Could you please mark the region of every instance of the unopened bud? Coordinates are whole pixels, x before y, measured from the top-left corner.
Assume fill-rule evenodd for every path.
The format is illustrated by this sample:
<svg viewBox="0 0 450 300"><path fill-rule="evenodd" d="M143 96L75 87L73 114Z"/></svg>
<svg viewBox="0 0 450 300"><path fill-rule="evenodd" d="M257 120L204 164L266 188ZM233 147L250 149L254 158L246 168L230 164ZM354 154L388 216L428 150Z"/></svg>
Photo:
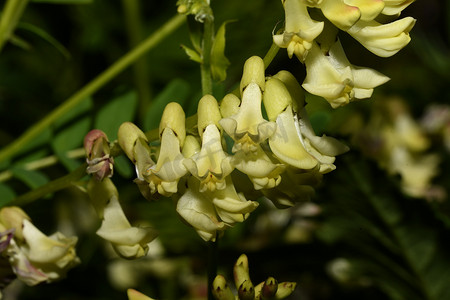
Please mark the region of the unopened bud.
<svg viewBox="0 0 450 300"><path fill-rule="evenodd" d="M263 60L257 56L253 56L246 60L243 70L243 75L240 84L240 90L241 94L246 87L252 82L256 82L263 92L265 88L265 69Z"/></svg>
<svg viewBox="0 0 450 300"><path fill-rule="evenodd" d="M294 282L283 282L278 284L278 288L274 299L278 300L279 299L284 299L292 294L296 287L296 283Z"/></svg>
<svg viewBox="0 0 450 300"><path fill-rule="evenodd" d="M263 284L261 291L261 299L264 300L268 300L273 299L273 298L276 294L278 288L278 284L276 279L272 277L270 277L266 279L266 280Z"/></svg>
<svg viewBox="0 0 450 300"><path fill-rule="evenodd" d="M148 143L148 141L144 133L134 124L130 122L123 122L119 128L118 133L118 140L119 144L123 150L130 160L134 163L136 162L134 150L134 147L138 139L141 139Z"/></svg>
<svg viewBox="0 0 450 300"><path fill-rule="evenodd" d="M241 102L241 101L236 95L232 94L227 94L222 100L220 104L220 111L223 117L223 118L227 118L231 116L236 114L239 110L239 106Z"/></svg>
<svg viewBox="0 0 450 300"><path fill-rule="evenodd" d="M193 156L193 155L201 150L200 142L197 139L197 138L191 135L187 135L189 136L186 136L184 145L182 149L182 153L185 158L189 158Z"/></svg>
<svg viewBox="0 0 450 300"><path fill-rule="evenodd" d="M253 285L251 281L250 280L246 280L239 286L238 291L239 300L254 300L255 294L255 290Z"/></svg>
<svg viewBox="0 0 450 300"><path fill-rule="evenodd" d="M286 87L282 81L276 78L270 78L266 83L266 87L265 91L263 95L263 101L268 117L270 121L275 121L278 115L285 110L287 106L293 104L293 101L291 95Z"/></svg>
<svg viewBox="0 0 450 300"><path fill-rule="evenodd" d="M31 221L30 217L19 207L15 206L5 207L0 210L0 223L7 229L15 229L14 236L19 239L23 240L23 235L22 230L23 226L23 222L26 218L26 220Z"/></svg>
<svg viewBox="0 0 450 300"><path fill-rule="evenodd" d="M170 128L176 135L180 142L180 146L183 146L186 134L185 125L185 114L183 109L179 103L172 102L167 104L163 112L160 123L159 130L159 135L162 136L162 133L165 128Z"/></svg>
<svg viewBox="0 0 450 300"><path fill-rule="evenodd" d="M281 80L284 84L289 92L293 100L295 101L299 108L303 107L305 103L305 96L303 88L301 86L293 74L288 71L282 70L272 77Z"/></svg>
<svg viewBox="0 0 450 300"><path fill-rule="evenodd" d="M98 129L93 129L85 136L84 141L84 146L86 153L88 166L86 170L88 174L93 174L97 180L102 180L106 177L111 177L113 174L113 169L114 159L110 155L110 149L109 142L105 133Z"/></svg>
<svg viewBox="0 0 450 300"><path fill-rule="evenodd" d="M240 287L241 284L245 281L250 281L249 272L248 257L244 254L242 254L238 259L235 264L233 269L233 273L236 286L236 287Z"/></svg>
<svg viewBox="0 0 450 300"><path fill-rule="evenodd" d="M207 126L213 124L220 128L219 121L222 118L217 101L212 95L205 95L200 99L197 112L198 122L197 121L199 135L202 137L203 133Z"/></svg>
<svg viewBox="0 0 450 300"><path fill-rule="evenodd" d="M233 300L236 298L235 297L232 292L227 283L225 278L221 275L217 275L213 282L212 291L213 297L217 300Z"/></svg>

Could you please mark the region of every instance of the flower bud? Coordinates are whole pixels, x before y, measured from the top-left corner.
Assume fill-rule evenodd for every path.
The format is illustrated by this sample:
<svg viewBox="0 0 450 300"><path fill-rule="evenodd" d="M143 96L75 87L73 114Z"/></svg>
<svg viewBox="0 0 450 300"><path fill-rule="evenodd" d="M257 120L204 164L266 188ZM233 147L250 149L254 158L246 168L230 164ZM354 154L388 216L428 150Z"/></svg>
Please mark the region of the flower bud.
<svg viewBox="0 0 450 300"><path fill-rule="evenodd" d="M303 107L305 103L305 96L304 91L299 83L292 73L288 71L282 70L277 73L277 74L272 77L278 79L285 85L285 86L289 92L292 98L297 104L299 107Z"/></svg>
<svg viewBox="0 0 450 300"><path fill-rule="evenodd" d="M139 138L147 142L148 141L144 133L134 124L130 122L123 122L119 128L118 133L118 141L121 147L130 160L134 163L136 162L134 147Z"/></svg>
<svg viewBox="0 0 450 300"><path fill-rule="evenodd" d="M200 99L197 112L198 118L198 122L197 122L199 134L201 138L208 125L215 124L219 129L219 122L222 118L217 101L212 95L205 95Z"/></svg>
<svg viewBox="0 0 450 300"><path fill-rule="evenodd" d="M278 115L286 109L289 105L293 103L293 100L289 91L280 79L274 78L270 78L266 83L266 89L263 95L263 101L268 117L270 121L275 121Z"/></svg>
<svg viewBox="0 0 450 300"><path fill-rule="evenodd" d="M160 123L159 128L159 134L161 138L162 133L165 128L170 128L176 135L180 142L180 146L183 146L186 134L185 125L185 114L181 105L175 102L172 102L167 104L163 112Z"/></svg>
<svg viewBox="0 0 450 300"><path fill-rule="evenodd" d="M132 289L128 289L127 292L128 300L154 300L154 299L147 296L141 293L136 290Z"/></svg>
<svg viewBox="0 0 450 300"><path fill-rule="evenodd" d="M278 283L276 279L272 277L270 277L266 279L266 280L263 284L261 291L261 299L263 300L267 300L271 299L275 296L278 289Z"/></svg>
<svg viewBox="0 0 450 300"><path fill-rule="evenodd" d="M225 95L220 104L220 111L223 118L226 118L236 114L239 110L239 107L241 102L239 98L235 95L230 93L230 94Z"/></svg>
<svg viewBox="0 0 450 300"><path fill-rule="evenodd" d="M96 129L92 129L85 137L84 142L84 146L86 153L88 166L86 170L88 174L93 174L97 180L102 180L106 177L111 177L113 174L113 167L114 159L110 155L110 149L109 142L106 135L103 131Z"/></svg>
<svg viewBox="0 0 450 300"><path fill-rule="evenodd" d="M265 85L265 69L263 60L257 56L253 56L246 60L243 70L243 75L240 84L240 90L241 94L248 85L253 82L257 84L262 91L264 91Z"/></svg>
<svg viewBox="0 0 450 300"><path fill-rule="evenodd" d="M15 229L14 236L19 239L23 240L23 235L22 231L23 227L23 220L31 220L29 216L19 207L15 206L10 207L5 207L0 210L0 224L4 226L7 229Z"/></svg>
<svg viewBox="0 0 450 300"><path fill-rule="evenodd" d="M296 283L294 282L283 282L278 284L278 288L276 293L275 295L275 299L277 300L286 298L292 294L296 287Z"/></svg>
<svg viewBox="0 0 450 300"><path fill-rule="evenodd" d="M242 300L254 300L255 294L255 290L253 285L251 281L250 280L246 280L239 286L238 291L239 299Z"/></svg>
<svg viewBox="0 0 450 300"><path fill-rule="evenodd" d="M191 135L187 135L189 136L186 136L184 145L182 151L183 156L187 158L189 158L193 156L195 154L200 151L201 148L200 143L197 139L197 138Z"/></svg>
<svg viewBox="0 0 450 300"><path fill-rule="evenodd" d="M249 275L249 270L248 259L246 255L242 254L238 259L235 264L233 269L233 273L236 287L240 287L243 282L247 281L251 282Z"/></svg>
<svg viewBox="0 0 450 300"><path fill-rule="evenodd" d="M215 299L218 300L233 300L236 298L235 297L232 292L227 283L225 278L221 275L217 275L213 282L212 293Z"/></svg>

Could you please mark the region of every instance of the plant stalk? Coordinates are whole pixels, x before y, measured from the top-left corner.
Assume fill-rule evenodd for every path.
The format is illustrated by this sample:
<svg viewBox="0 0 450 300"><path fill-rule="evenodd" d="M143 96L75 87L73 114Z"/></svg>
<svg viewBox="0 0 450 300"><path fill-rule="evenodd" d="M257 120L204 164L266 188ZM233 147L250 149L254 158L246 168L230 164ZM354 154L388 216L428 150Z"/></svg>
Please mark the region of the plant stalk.
<svg viewBox="0 0 450 300"><path fill-rule="evenodd" d="M166 37L176 30L185 20L184 15L176 15L168 21L157 31L151 35L136 47L126 54L107 69L78 91L39 122L30 128L16 140L0 151L0 162L4 161L14 156L20 149L57 120L66 113L75 107L79 103L99 90L103 86L137 60L148 51L154 47Z"/></svg>

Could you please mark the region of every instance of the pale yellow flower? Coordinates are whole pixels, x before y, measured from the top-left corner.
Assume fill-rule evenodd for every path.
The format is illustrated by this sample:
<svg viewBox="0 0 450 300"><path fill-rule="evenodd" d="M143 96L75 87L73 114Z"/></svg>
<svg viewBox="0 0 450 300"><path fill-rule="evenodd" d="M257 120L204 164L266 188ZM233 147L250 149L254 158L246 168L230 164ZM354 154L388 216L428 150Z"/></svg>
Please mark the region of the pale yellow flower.
<svg viewBox="0 0 450 300"><path fill-rule="evenodd" d="M389 78L372 69L355 66L350 63L347 58L339 41L330 48L328 55L324 54L318 45L314 45L305 63L307 71L307 75L302 85L308 92L325 98L330 104L334 108L347 104L356 99L362 99L371 97L374 88L388 81Z"/></svg>
<svg viewBox="0 0 450 300"><path fill-rule="evenodd" d="M310 16L307 9L307 5L298 0L284 0L285 18L285 28L283 33L279 34L273 35L273 42L282 48L287 48L287 51L290 58L295 54L299 60L303 62L306 57L314 39L322 32L324 23L313 20Z"/></svg>
<svg viewBox="0 0 450 300"><path fill-rule="evenodd" d="M394 55L409 43L411 39L409 33L416 21L413 17L407 17L387 24L382 24L375 21L359 21L353 26L346 31L371 52L381 57L388 57Z"/></svg>
<svg viewBox="0 0 450 300"><path fill-rule="evenodd" d="M49 236L45 235L31 223L28 219L24 219L22 231L24 242L17 242L11 239L11 244L5 251L14 272L20 280L31 286L43 282L51 282L65 277L68 270L80 263L79 259L76 255L75 246L77 242L77 237L65 237L62 233L57 232Z"/></svg>
<svg viewBox="0 0 450 300"><path fill-rule="evenodd" d="M385 6L382 12L382 14L387 15L400 15L400 12L416 0L384 0Z"/></svg>
<svg viewBox="0 0 450 300"><path fill-rule="evenodd" d="M161 143L158 160L156 164L151 166L145 170L143 176L148 183L152 194L156 192L162 195L167 196L177 192L179 179L185 175L187 171L183 163L184 157L181 153L181 147L185 139L185 115L181 106L177 103L171 101L165 108L160 124L160 129Z"/></svg>
<svg viewBox="0 0 450 300"><path fill-rule="evenodd" d="M183 219L195 229L201 238L207 241L215 241L217 236L225 229L232 226L237 222L243 222L258 205L257 202L246 200L242 193L237 193L230 177L227 177L227 182L225 188L221 190L217 189L213 191L207 190L200 193L199 182L195 177L188 178L188 187L183 195L177 201L177 211Z"/></svg>

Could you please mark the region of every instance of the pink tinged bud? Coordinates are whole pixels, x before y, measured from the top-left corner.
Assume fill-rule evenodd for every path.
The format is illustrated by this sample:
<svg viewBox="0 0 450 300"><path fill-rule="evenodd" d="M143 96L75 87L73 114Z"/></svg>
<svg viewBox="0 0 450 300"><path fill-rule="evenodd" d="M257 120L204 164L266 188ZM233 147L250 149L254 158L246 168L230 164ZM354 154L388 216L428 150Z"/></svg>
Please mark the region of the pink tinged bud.
<svg viewBox="0 0 450 300"><path fill-rule="evenodd" d="M212 291L213 297L217 300L233 300L236 298L235 297L228 285L225 278L221 275L217 275L213 282Z"/></svg>
<svg viewBox="0 0 450 300"><path fill-rule="evenodd" d="M286 298L292 294L296 287L296 283L294 282L283 282L278 285L278 289L277 291L274 299L282 299Z"/></svg>
<svg viewBox="0 0 450 300"><path fill-rule="evenodd" d="M250 280L246 280L239 286L238 291L239 299L242 300L254 300L255 294L255 290L253 285L251 281Z"/></svg>
<svg viewBox="0 0 450 300"><path fill-rule="evenodd" d="M272 277L270 277L266 279L266 280L263 284L261 291L261 299L264 300L272 299L275 296L278 289L278 283L276 279Z"/></svg>
<svg viewBox="0 0 450 300"><path fill-rule="evenodd" d="M95 178L100 181L107 177L111 177L113 174L113 165L114 161L110 154L109 142L106 135L103 131L97 129L93 129L85 136L84 143L84 147L86 152L88 165L87 170L87 174L94 174Z"/></svg>

